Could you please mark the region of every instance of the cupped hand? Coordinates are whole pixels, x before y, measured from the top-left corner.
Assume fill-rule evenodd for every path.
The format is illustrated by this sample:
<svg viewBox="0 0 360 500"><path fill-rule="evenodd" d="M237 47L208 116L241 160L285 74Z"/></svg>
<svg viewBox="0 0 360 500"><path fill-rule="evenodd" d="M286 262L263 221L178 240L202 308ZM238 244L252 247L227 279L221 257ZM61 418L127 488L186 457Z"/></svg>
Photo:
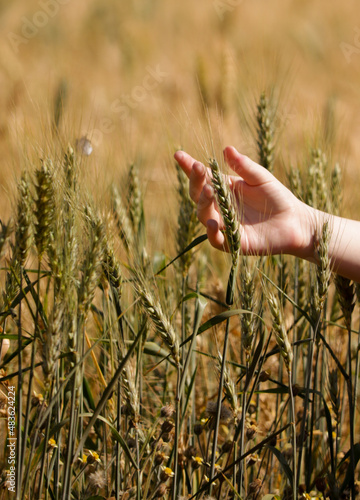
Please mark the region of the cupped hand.
<svg viewBox="0 0 360 500"><path fill-rule="evenodd" d="M309 207L296 198L290 191L267 170L239 152L233 147L227 147L224 151L224 157L229 166L237 175L225 177L233 194L239 215L242 251L247 254L261 255L287 253L306 258L310 257L313 247L313 227L314 223ZM223 231L224 225L216 201L213 188L211 184L211 170L185 152L178 150L175 154L176 160L190 180L189 187L190 196L197 205L197 214L199 219L206 227L209 241L216 248L223 250L227 249L225 238Z"/></svg>

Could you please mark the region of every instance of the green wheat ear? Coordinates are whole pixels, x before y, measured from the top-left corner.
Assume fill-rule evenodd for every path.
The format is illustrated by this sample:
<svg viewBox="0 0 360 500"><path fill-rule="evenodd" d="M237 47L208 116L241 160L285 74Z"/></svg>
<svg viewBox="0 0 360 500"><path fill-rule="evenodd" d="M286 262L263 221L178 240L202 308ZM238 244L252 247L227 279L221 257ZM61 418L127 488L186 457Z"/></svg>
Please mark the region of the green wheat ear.
<svg viewBox="0 0 360 500"><path fill-rule="evenodd" d="M41 260L51 241L52 236L53 224L55 216L55 196L54 187L53 166L51 160L42 161L41 168L36 171L36 190L37 198L35 204L35 215L36 219L35 226L35 241L39 257L40 261Z"/></svg>
<svg viewBox="0 0 360 500"><path fill-rule="evenodd" d="M23 172L18 189L17 214L15 234L15 251L19 264L23 266L25 262L30 249L32 237L33 213L32 201L29 184L29 179L27 173Z"/></svg>
<svg viewBox="0 0 360 500"><path fill-rule="evenodd" d="M149 282L144 280L139 273L134 272L134 287L144 312L151 321L157 333L163 341L168 347L177 366L180 364L180 356L179 343L174 329L169 319L163 310L161 303L151 289Z"/></svg>
<svg viewBox="0 0 360 500"><path fill-rule="evenodd" d="M224 224L225 228L225 234L230 253L232 258L232 262L226 296L226 303L229 305L233 305L236 278L239 262L239 257L241 248L240 227L240 223L237 212L234 207L234 201L232 200L229 188L220 170L218 162L214 159L210 159L209 164L212 174L212 185L214 189L217 201Z"/></svg>
<svg viewBox="0 0 360 500"><path fill-rule="evenodd" d="M112 186L111 199L112 206L112 210L119 232L120 237L124 244L125 249L129 252L129 249L134 247L134 241L135 237L132 224L124 204L121 196L116 186Z"/></svg>
<svg viewBox="0 0 360 500"><path fill-rule="evenodd" d="M128 206L128 210L134 233L136 236L138 232L141 217L142 207L142 197L140 187L140 183L138 174L138 170L137 166L133 162L130 166L128 174L128 189L127 196Z"/></svg>
<svg viewBox="0 0 360 500"><path fill-rule="evenodd" d="M86 316L95 294L95 290L98 284L100 273L102 267L104 246L103 245L105 232L103 222L99 219L91 214L91 212L87 206L85 211L88 219L88 247L82 265L83 272L80 281L78 296L78 306L79 314Z"/></svg>
<svg viewBox="0 0 360 500"><path fill-rule="evenodd" d="M328 169L328 160L326 154L321 149L317 148L312 151L311 158L311 163L308 172L308 177L306 199L307 204L320 210L328 212L330 211L330 196L327 179L328 175L327 171Z"/></svg>
<svg viewBox="0 0 360 500"><path fill-rule="evenodd" d="M275 128L274 123L275 113L272 107L269 99L263 91L257 106L257 113L256 117L257 121L257 142L259 159L259 163L264 167L271 172L273 172L274 166L275 133Z"/></svg>
<svg viewBox="0 0 360 500"><path fill-rule="evenodd" d="M284 363L289 374L292 372L292 368L293 354L292 348L286 332L285 323L282 309L276 296L268 287L264 286L266 299L272 316L273 321L272 323L276 341L279 347L281 356L282 356Z"/></svg>
<svg viewBox="0 0 360 500"><path fill-rule="evenodd" d="M314 324L318 319L320 314L323 309L330 283L331 273L330 260L328 255L329 251L329 245L331 233L329 226L329 222L325 221L321 229L321 233L318 236L315 245L315 250L319 258L319 262L316 269L316 282L312 288L311 299L311 313Z"/></svg>
<svg viewBox="0 0 360 500"><path fill-rule="evenodd" d="M220 170L218 162L214 159L210 159L209 164L212 174L212 186L213 186L220 211L225 227L225 232L226 238L232 258L233 267L236 267L238 263L241 244L239 228L240 222L228 187Z"/></svg>
<svg viewBox="0 0 360 500"><path fill-rule="evenodd" d="M177 243L177 249L178 253L182 252L193 240L195 238L199 224L196 211L196 204L191 199L189 195L188 184L188 180L185 174L177 163L176 165L178 181L178 187L179 203L180 203L178 215L178 226L176 235ZM183 276L187 275L191 262L192 262L193 252L187 252L181 256L179 260Z"/></svg>
<svg viewBox="0 0 360 500"><path fill-rule="evenodd" d="M256 305L254 272L250 272L248 260L244 257L241 259L240 276L240 300L241 308L246 311L253 312L255 311ZM253 314L241 314L241 325L242 343L245 350L246 358L247 362L250 362L251 352L255 338L256 332L256 316Z"/></svg>

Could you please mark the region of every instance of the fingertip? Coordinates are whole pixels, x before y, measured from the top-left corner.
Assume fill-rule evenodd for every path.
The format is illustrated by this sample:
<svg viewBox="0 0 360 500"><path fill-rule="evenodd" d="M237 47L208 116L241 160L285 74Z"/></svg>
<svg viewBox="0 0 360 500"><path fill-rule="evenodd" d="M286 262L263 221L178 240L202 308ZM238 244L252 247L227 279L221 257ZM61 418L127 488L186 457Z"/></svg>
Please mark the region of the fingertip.
<svg viewBox="0 0 360 500"><path fill-rule="evenodd" d="M245 158L245 156L238 152L238 151L235 147L231 146L227 146L224 150L224 155L225 159L230 166L235 162L237 162Z"/></svg>
<svg viewBox="0 0 360 500"><path fill-rule="evenodd" d="M253 186L268 182L274 179L274 177L270 172L247 156L240 153L233 147L227 147L226 150L226 160L231 169L235 172L248 184Z"/></svg>
<svg viewBox="0 0 360 500"><path fill-rule="evenodd" d="M212 233L217 233L215 232L219 231L219 225L217 221L213 219L209 219L207 222L207 229Z"/></svg>
<svg viewBox="0 0 360 500"><path fill-rule="evenodd" d="M223 153L224 151L224 156L226 156L228 154L233 152L233 151L237 152L236 148L233 146L227 146L227 148L226 146L224 150Z"/></svg>
<svg viewBox="0 0 360 500"><path fill-rule="evenodd" d="M183 159L184 155L183 151L181 150L179 150L175 152L174 157L176 161L181 161Z"/></svg>
<svg viewBox="0 0 360 500"><path fill-rule="evenodd" d="M184 151L182 150L178 150L174 153L174 157L178 164L185 173L187 176L189 178L192 171L192 167L195 161L191 156Z"/></svg>
<svg viewBox="0 0 360 500"><path fill-rule="evenodd" d="M193 170L194 174L200 177L205 175L205 168L203 164L197 161L193 164Z"/></svg>
<svg viewBox="0 0 360 500"><path fill-rule="evenodd" d="M209 184L205 184L203 190L203 192L206 198L211 201L214 197L214 191L213 187Z"/></svg>
<svg viewBox="0 0 360 500"><path fill-rule="evenodd" d="M225 250L225 238L223 234L219 229L219 225L217 221L213 219L209 219L207 222L206 227L207 225L207 231L208 239L211 245L216 248L220 250Z"/></svg>

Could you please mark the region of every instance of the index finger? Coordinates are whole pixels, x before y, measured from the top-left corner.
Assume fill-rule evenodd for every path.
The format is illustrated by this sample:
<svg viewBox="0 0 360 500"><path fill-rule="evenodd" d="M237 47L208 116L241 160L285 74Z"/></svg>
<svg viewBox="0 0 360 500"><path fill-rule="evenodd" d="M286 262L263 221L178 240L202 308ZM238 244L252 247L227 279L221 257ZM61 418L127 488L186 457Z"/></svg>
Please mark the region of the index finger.
<svg viewBox="0 0 360 500"><path fill-rule="evenodd" d="M187 153L183 151L179 150L174 155L175 160L177 161L179 165L187 176L189 179L192 169L192 168L196 160L193 158Z"/></svg>
<svg viewBox="0 0 360 500"><path fill-rule="evenodd" d="M187 153L181 150L175 151L174 157L177 162L187 176L191 180L191 175L195 164L199 164L203 165L203 163L199 162ZM236 177L229 175L224 175L224 180L228 183L230 188L233 189L235 184L241 177L238 176ZM212 176L210 167L206 167L206 175L207 181L211 181ZM205 182L204 178L201 186L197 186L198 195L195 198L199 196ZM190 190L191 192L191 185ZM195 176L196 179L196 173Z"/></svg>

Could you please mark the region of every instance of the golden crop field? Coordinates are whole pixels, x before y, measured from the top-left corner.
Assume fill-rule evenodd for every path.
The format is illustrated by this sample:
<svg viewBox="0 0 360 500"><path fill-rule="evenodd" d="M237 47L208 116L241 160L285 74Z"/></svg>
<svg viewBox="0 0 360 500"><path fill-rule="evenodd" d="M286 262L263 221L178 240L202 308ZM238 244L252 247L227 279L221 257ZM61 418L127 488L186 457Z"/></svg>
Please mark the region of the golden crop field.
<svg viewBox="0 0 360 500"><path fill-rule="evenodd" d="M318 229L317 265L288 255L243 256L233 200L223 182L222 148L231 144L274 174L311 207L358 220L360 207L356 186L360 181L360 8L357 2L261 0L125 0L0 0L0 259L0 499L54 499L58 500L143 499L356 499L359 495L360 424L359 419L359 284L335 274L328 257L331 228L326 223ZM230 254L211 249L188 193L188 181L172 156L180 147L209 166Z"/></svg>

